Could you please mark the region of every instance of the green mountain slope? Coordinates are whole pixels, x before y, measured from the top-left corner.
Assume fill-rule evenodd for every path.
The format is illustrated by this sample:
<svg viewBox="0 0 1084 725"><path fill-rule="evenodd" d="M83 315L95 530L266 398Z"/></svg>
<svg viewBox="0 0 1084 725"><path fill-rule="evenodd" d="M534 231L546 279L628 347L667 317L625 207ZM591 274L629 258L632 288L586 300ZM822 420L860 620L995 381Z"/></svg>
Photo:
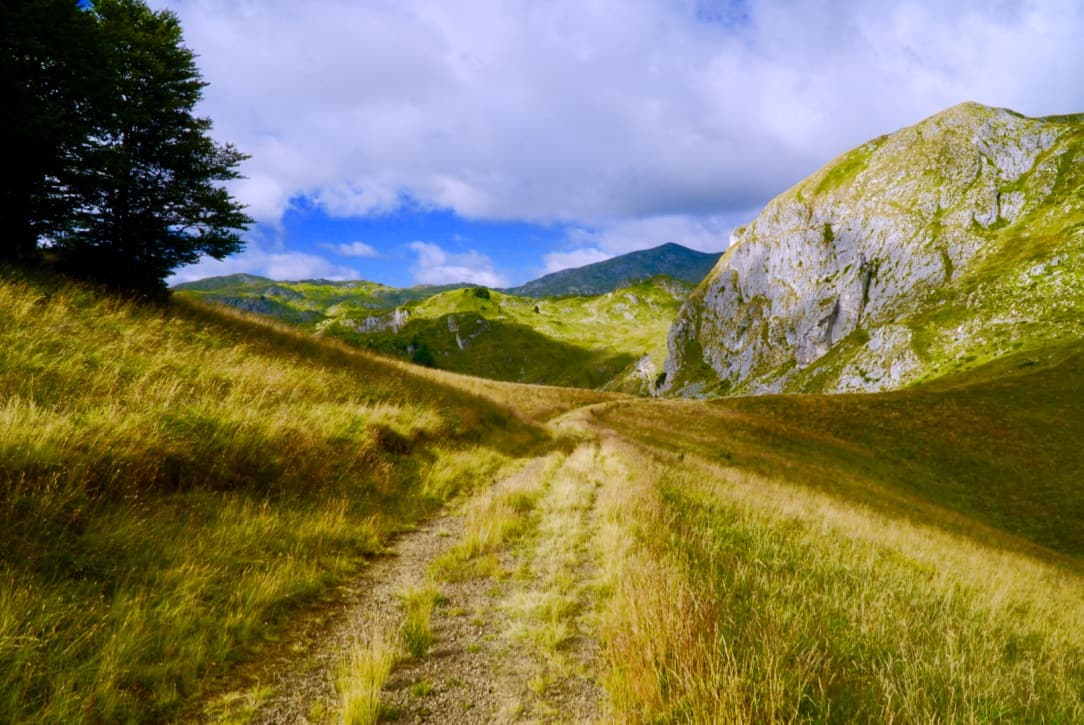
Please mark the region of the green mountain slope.
<svg viewBox="0 0 1084 725"><path fill-rule="evenodd" d="M667 278L654 278L604 295L535 300L476 287L446 291L375 318L330 318L316 325L318 333L443 369L502 380L618 390L637 393L650 392L665 356L665 334L689 286Z"/></svg>
<svg viewBox="0 0 1084 725"><path fill-rule="evenodd" d="M578 268L559 271L544 276L520 286L503 290L509 294L528 297L583 296L596 295L614 291L630 284L662 274L693 284L699 283L713 267L721 255L698 252L673 243L669 243L650 249L633 252Z"/></svg>
<svg viewBox="0 0 1084 725"><path fill-rule="evenodd" d="M664 276L654 277L602 295L536 299L520 297L493 290L459 286L397 289L369 282L276 282L244 275L177 286L178 294L265 315L329 337L439 368L502 380L616 390L645 394L651 392L664 361L667 330L691 284Z"/></svg>
<svg viewBox="0 0 1084 725"><path fill-rule="evenodd" d="M1005 110L965 103L847 153L772 201L752 224L736 231L733 245L687 302L670 333L667 391L683 393L886 390L973 366L1006 354L1084 335L1084 151L1084 115L1033 119Z"/></svg>
<svg viewBox="0 0 1084 725"><path fill-rule="evenodd" d="M333 314L346 311L384 310L422 299L445 290L458 288L462 285L420 285L408 288L395 288L377 283L360 280L345 281L309 280L294 282L280 282L253 275L239 274L210 278L176 285L173 290L200 296L204 301L219 302L233 306L244 307L249 311L276 316L286 308L275 302L285 302L297 312L326 310L342 304ZM259 307L266 302L266 312Z"/></svg>

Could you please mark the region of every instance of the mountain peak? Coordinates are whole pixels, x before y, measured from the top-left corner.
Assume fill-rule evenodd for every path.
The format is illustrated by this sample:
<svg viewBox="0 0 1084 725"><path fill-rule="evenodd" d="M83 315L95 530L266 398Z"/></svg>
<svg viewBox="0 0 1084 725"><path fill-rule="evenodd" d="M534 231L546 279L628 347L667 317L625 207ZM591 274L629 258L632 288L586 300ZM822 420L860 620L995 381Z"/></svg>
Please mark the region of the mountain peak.
<svg viewBox="0 0 1084 725"><path fill-rule="evenodd" d="M1081 328L1077 318L1063 317L1056 310L1084 308L1084 260L1084 117L1029 118L1013 111L967 102L850 150L769 203L755 221L735 232L737 242L690 298L671 331L667 386L672 390L714 389L729 392L878 390L892 388L958 366L961 360L996 357L1022 345Z"/></svg>
<svg viewBox="0 0 1084 725"><path fill-rule="evenodd" d="M601 294L662 274L695 284L701 281L720 257L721 253L705 253L692 250L675 243L666 243L656 247L632 252L577 268L563 270L546 275L523 285L505 290L510 294L531 297L546 297Z"/></svg>

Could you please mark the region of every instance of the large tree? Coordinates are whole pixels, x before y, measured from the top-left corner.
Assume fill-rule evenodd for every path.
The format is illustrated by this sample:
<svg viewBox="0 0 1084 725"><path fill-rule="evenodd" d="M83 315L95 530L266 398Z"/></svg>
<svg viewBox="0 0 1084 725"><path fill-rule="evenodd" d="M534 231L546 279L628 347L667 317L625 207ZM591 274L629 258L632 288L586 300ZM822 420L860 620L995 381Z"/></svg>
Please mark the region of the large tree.
<svg viewBox="0 0 1084 725"><path fill-rule="evenodd" d="M246 157L231 145L216 143L210 136L211 121L194 113L206 84L201 80L192 51L184 46L180 22L171 12L150 10L141 0L95 0L90 4L104 52L105 93L97 121L89 137L84 161L90 173L74 190L81 202L70 231L57 237L56 248L70 269L116 286L147 292L164 291L164 280L174 268L207 255L220 259L244 246L238 233L251 221L222 184L238 177L237 167Z"/></svg>
<svg viewBox="0 0 1084 725"><path fill-rule="evenodd" d="M78 200L75 190L86 167L84 156L90 129L97 125L98 100L103 91L102 49L94 17L76 0L0 0L0 134L6 149L0 168L0 260L23 263L36 257L40 240L53 238L70 228Z"/></svg>

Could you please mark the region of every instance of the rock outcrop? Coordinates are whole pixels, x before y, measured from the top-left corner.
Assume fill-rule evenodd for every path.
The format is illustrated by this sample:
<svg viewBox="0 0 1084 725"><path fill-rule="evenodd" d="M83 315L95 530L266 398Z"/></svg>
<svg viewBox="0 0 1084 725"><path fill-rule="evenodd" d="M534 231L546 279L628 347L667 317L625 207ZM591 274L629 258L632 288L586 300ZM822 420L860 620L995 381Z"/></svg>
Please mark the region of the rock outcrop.
<svg viewBox="0 0 1084 725"><path fill-rule="evenodd" d="M916 125L873 140L845 154L769 203L752 223L733 232L730 249L687 300L671 329L664 392L688 394L889 389L947 369L971 352L975 358L1004 352L1016 339L993 344L982 332L1001 315L1010 314L1009 324L1050 322L1049 306L1037 303L1020 278L1021 269L1055 261L1075 279L1080 274L1084 221L1084 116L1031 119L1009 111L967 103L949 109ZM1066 290L1070 304L1079 310L1079 288ZM1079 314L1060 323L1079 329Z"/></svg>

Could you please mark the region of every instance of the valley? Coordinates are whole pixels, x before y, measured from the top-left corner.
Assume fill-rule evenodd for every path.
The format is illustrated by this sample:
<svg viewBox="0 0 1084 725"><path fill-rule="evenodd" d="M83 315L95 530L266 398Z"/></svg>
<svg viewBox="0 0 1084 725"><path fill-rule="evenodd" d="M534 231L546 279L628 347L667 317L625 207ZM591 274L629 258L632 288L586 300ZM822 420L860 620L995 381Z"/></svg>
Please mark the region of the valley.
<svg viewBox="0 0 1084 725"><path fill-rule="evenodd" d="M310 312L318 321L301 322L299 307L337 287L312 283L262 283L229 292L198 293L182 290L182 295L252 311L293 323L322 337L344 341L354 346L399 357L425 366L506 381L603 389L645 394L652 391L665 360L667 330L691 285L662 275L593 297L524 298L474 286L453 287L387 310L362 308L364 298L349 288L339 290L329 305ZM292 308L277 300L267 306L268 290L300 290Z"/></svg>
<svg viewBox="0 0 1084 725"><path fill-rule="evenodd" d="M4 336L24 342L4 348L4 512L0 703L21 720L169 719L238 722L512 721L538 719L589 719L757 722L836 719L1072 721L1082 718L1084 553L1079 506L1082 347L1073 341L904 391L874 395L734 398L710 402L647 399L594 391L503 383L413 366L212 306L180 301L170 312L148 311L76 288L5 279Z"/></svg>
<svg viewBox="0 0 1084 725"><path fill-rule="evenodd" d="M0 715L17 722L1020 722L1084 722L1084 343L1081 290L1084 149L1080 116L1035 119L966 103L851 151L772 201L716 261L670 244L503 291L475 285L395 289L370 282L280 281L240 274L183 285L167 302L138 301L65 279L44 266L0 270Z"/></svg>

